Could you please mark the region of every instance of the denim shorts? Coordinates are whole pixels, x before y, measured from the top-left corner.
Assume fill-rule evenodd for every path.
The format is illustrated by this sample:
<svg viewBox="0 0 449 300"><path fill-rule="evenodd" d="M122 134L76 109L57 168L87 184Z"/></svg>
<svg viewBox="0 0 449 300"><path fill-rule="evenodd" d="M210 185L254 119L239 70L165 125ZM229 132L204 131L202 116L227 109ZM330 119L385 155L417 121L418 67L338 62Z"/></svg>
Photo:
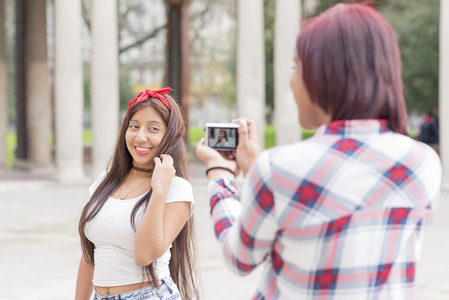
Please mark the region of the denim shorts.
<svg viewBox="0 0 449 300"><path fill-rule="evenodd" d="M116 295L111 295L101 296L95 293L93 300L176 300L174 299L180 300L181 296L177 287L171 278L167 277L159 281L160 285L159 289L152 285L147 286L140 289Z"/></svg>

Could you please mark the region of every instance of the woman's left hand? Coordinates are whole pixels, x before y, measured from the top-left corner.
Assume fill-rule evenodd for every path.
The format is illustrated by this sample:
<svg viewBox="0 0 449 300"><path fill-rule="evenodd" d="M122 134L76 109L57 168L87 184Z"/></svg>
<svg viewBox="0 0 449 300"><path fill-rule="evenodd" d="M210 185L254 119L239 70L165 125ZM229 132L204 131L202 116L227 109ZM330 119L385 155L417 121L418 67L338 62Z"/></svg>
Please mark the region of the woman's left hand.
<svg viewBox="0 0 449 300"><path fill-rule="evenodd" d="M166 194L169 188L171 182L176 172L176 171L173 165L173 158L167 154L163 154L159 157L155 157L154 160L155 165L153 173L151 180L151 185L154 193L160 193Z"/></svg>

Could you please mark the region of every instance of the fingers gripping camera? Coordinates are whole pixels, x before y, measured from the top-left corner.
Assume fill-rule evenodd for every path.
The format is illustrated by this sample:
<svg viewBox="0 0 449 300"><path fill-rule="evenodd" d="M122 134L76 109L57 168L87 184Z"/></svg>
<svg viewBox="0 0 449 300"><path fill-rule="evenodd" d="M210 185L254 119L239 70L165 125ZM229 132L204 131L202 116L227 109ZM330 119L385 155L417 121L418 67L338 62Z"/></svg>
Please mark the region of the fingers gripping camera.
<svg viewBox="0 0 449 300"><path fill-rule="evenodd" d="M206 123L204 130L205 130L205 139L206 145L213 148L217 150L235 150L238 144L238 129L239 125L234 123Z"/></svg>

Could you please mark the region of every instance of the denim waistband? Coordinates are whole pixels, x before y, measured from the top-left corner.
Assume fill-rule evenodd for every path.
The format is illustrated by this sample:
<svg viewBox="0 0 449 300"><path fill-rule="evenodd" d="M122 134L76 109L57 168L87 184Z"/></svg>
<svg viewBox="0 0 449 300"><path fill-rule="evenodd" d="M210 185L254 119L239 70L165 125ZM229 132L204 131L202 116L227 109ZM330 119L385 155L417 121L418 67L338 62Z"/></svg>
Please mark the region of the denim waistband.
<svg viewBox="0 0 449 300"><path fill-rule="evenodd" d="M154 284L143 287L139 289L128 292L115 295L110 295L100 296L95 292L94 300L122 300L131 299L135 300L144 299L156 295L156 293L159 293L167 291L171 294L173 292L171 287L174 283L171 277L166 277L166 278L159 280L159 290Z"/></svg>

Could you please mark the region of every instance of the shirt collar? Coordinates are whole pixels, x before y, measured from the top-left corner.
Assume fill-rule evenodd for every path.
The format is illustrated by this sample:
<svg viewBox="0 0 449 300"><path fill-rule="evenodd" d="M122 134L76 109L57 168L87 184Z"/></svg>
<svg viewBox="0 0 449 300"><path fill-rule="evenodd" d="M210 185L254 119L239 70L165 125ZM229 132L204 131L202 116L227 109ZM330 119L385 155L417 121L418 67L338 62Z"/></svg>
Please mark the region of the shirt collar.
<svg viewBox="0 0 449 300"><path fill-rule="evenodd" d="M330 123L321 125L316 131L315 134L339 135L346 137L361 136L377 134L383 133L392 131L387 127L387 123L385 119L359 119L355 120L340 120L334 121Z"/></svg>

